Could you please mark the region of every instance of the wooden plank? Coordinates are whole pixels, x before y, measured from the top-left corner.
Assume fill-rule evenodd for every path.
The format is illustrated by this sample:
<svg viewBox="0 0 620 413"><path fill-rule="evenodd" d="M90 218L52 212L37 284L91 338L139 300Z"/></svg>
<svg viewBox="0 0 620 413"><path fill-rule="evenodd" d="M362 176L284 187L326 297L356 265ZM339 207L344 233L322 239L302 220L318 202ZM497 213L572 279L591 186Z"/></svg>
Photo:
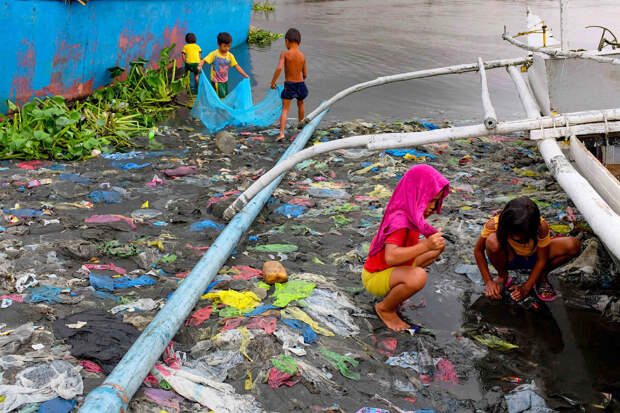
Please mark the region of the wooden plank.
<svg viewBox="0 0 620 413"><path fill-rule="evenodd" d="M580 172L590 183L597 191L600 195L617 214L620 214L620 183L604 165L602 165L594 155L590 153L583 143L575 136L571 136L570 141L570 152Z"/></svg>
<svg viewBox="0 0 620 413"><path fill-rule="evenodd" d="M607 130L604 123L594 123L590 124L574 125L569 128L562 127L538 129L531 130L530 137L533 140L538 140L552 138L556 139L562 137L573 135L579 136L584 135L605 134L606 131L610 133L620 131L620 122L607 122Z"/></svg>

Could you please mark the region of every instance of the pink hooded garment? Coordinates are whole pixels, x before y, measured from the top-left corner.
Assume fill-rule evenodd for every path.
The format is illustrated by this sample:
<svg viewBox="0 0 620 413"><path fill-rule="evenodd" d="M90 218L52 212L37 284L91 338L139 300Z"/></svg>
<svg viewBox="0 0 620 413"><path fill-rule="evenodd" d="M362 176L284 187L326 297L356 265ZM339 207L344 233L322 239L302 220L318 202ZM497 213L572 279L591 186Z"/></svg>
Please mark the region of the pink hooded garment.
<svg viewBox="0 0 620 413"><path fill-rule="evenodd" d="M369 256L377 255L384 247L387 237L394 232L403 228L415 231L427 237L438 231L426 222L423 214L428 204L438 193L443 192L437 204L436 213L440 213L443 201L449 192L449 181L430 165L421 164L413 167L406 172L397 185L389 201L376 236L369 251Z"/></svg>

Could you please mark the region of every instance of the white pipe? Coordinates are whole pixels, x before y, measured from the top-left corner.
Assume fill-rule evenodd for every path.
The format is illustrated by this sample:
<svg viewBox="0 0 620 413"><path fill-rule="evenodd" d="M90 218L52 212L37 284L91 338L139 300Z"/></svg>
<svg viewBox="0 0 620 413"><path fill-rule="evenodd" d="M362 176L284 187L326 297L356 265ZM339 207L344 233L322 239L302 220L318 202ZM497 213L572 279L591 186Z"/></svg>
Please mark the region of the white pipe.
<svg viewBox="0 0 620 413"><path fill-rule="evenodd" d="M471 63L418 71L410 72L387 76L380 77L373 80L357 84L343 90L322 103L317 108L304 118L301 124L304 125L313 119L320 113L345 97L359 91L372 87L386 84L414 79L424 78L450 74L454 74L479 71L479 63ZM491 69L513 65L521 65L531 60L526 57L524 58L519 58L495 60L484 63L485 69Z"/></svg>
<svg viewBox="0 0 620 413"><path fill-rule="evenodd" d="M538 52L555 57L578 58L593 60L602 63L607 63L620 65L620 59L605 57L591 54L588 52L578 52L564 51L557 49L530 46L524 43L518 41L506 33L502 34L503 39L516 46L532 52Z"/></svg>
<svg viewBox="0 0 620 413"><path fill-rule="evenodd" d="M568 9L568 4L569 0L560 0L560 9L561 31L561 51L569 51L568 38L568 15L567 17Z"/></svg>
<svg viewBox="0 0 620 413"><path fill-rule="evenodd" d="M578 173L566 158L559 147L555 139L545 139L538 142L539 151L556 180L577 207L596 234L616 258L620 258L620 218L592 187L588 181ZM509 68L508 71L518 91L520 98L528 116L533 117L540 113L539 109L529 91L521 74L517 71Z"/></svg>
<svg viewBox="0 0 620 413"><path fill-rule="evenodd" d="M497 118L496 113L492 104L488 87L486 72L482 59L478 56L478 63L481 82L481 94L482 102L484 113L484 124L486 128L490 130L495 128L497 125Z"/></svg>
<svg viewBox="0 0 620 413"><path fill-rule="evenodd" d="M249 202L258 192L272 181L301 162L321 154L341 149L366 147L371 150L380 150L416 146L424 144L491 135L496 134L506 134L519 131L551 127L555 125L564 126L567 122L572 125L595 122L601 122L606 118L610 120L620 119L620 108L604 111L592 111L571 113L555 117L539 117L514 121L500 122L494 130L488 130L483 124L410 133L392 133L356 136L319 144L303 150L284 160L265 173L238 197L225 211L224 218L229 219L234 216L235 212Z"/></svg>

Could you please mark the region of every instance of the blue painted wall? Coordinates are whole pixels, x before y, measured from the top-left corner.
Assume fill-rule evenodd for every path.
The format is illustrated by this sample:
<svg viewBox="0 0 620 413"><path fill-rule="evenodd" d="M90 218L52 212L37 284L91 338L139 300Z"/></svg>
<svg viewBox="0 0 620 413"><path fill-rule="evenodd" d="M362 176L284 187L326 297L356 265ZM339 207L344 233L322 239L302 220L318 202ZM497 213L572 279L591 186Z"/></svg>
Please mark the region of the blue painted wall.
<svg viewBox="0 0 620 413"><path fill-rule="evenodd" d="M186 32L195 32L204 55L217 47L216 38L218 32L227 31L233 36L233 46L246 42L251 12L252 0L90 0L85 7L76 1L69 5L60 0L5 0L0 5L0 25L2 29L0 55L0 71L3 79L0 85L0 111L6 111L6 98L23 104L34 96L54 95L59 94L69 98L84 96L109 82L110 78L106 69L113 66L127 67L128 62L138 57L157 60L161 49L173 43L178 44L173 54L179 57Z"/></svg>

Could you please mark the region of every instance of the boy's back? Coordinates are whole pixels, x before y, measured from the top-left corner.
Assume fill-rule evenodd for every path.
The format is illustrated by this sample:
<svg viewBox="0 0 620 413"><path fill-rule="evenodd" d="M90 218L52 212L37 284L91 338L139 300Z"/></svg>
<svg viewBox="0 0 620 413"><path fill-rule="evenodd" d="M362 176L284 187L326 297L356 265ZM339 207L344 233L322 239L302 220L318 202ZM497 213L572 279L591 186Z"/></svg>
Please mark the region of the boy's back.
<svg viewBox="0 0 620 413"><path fill-rule="evenodd" d="M294 47L284 52L284 62L285 80L291 82L303 82L305 78L305 58L304 54L300 51L298 47Z"/></svg>

